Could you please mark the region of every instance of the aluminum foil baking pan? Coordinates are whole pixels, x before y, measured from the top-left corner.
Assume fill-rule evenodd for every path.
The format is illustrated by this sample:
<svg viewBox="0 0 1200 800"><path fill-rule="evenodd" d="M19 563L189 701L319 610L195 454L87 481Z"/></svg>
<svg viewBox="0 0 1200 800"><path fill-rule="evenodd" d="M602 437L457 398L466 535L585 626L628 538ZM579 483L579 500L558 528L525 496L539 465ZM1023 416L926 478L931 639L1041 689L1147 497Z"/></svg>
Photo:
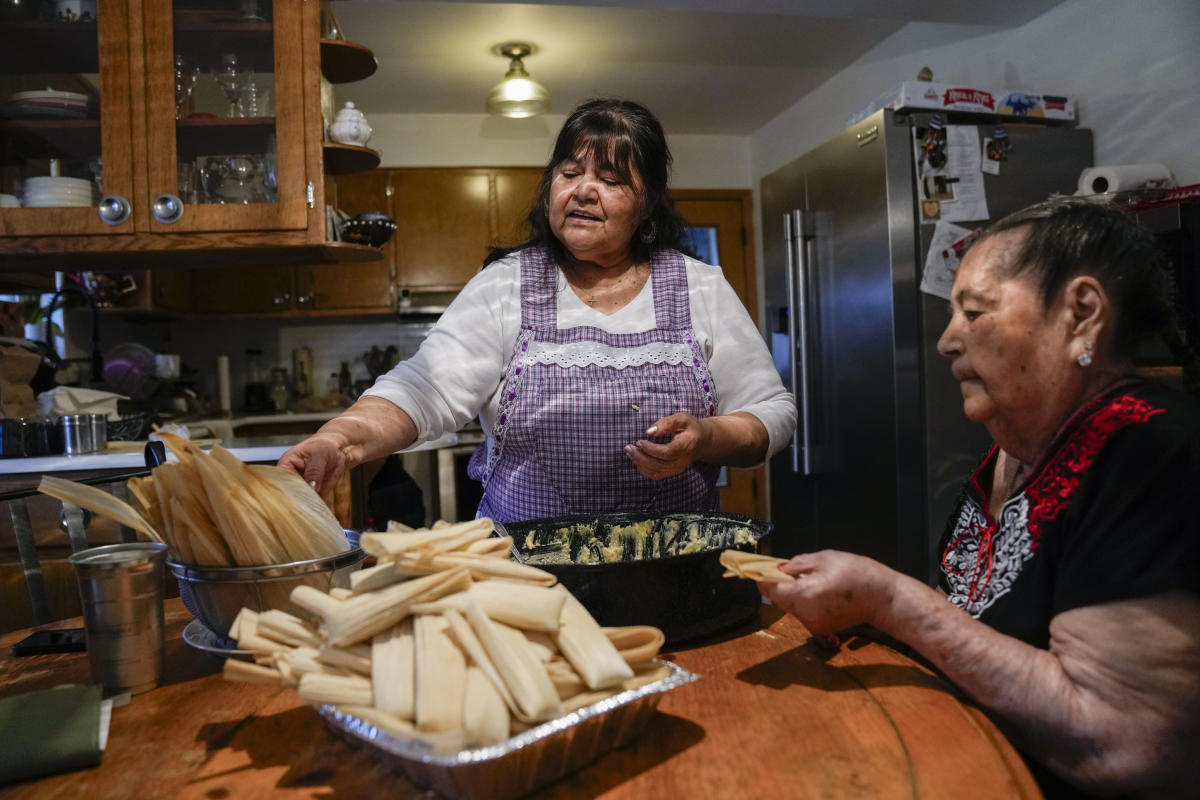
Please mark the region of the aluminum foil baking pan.
<svg viewBox="0 0 1200 800"><path fill-rule="evenodd" d="M666 661L670 673L658 681L609 697L516 735L496 745L448 753L440 752L421 740L395 738L364 721L327 704L315 708L335 732L399 772L417 786L431 789L444 797L466 800L504 800L525 795L587 765L610 751L627 745L643 731L664 692L697 680L698 676Z"/></svg>

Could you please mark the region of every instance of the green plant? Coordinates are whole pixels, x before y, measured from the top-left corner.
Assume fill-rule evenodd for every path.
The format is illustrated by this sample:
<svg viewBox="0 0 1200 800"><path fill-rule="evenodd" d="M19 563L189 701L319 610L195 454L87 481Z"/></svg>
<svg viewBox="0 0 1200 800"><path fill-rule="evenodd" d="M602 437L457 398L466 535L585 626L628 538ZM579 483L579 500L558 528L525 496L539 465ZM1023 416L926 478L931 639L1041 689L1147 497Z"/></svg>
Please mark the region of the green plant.
<svg viewBox="0 0 1200 800"><path fill-rule="evenodd" d="M62 306L62 299L55 309L51 309L48 303L43 308L42 304L43 296L35 296L24 300L22 304L23 315L26 325L38 325L43 327L38 333L40 337L44 332L44 322L49 315ZM50 318L50 339L64 336L64 330Z"/></svg>

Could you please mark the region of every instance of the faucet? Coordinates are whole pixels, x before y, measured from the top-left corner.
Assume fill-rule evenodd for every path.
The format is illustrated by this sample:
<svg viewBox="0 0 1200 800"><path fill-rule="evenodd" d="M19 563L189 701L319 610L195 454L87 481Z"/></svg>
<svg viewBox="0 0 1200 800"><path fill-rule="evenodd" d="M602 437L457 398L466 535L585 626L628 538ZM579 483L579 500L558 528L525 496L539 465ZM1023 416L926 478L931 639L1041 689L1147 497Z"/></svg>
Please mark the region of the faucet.
<svg viewBox="0 0 1200 800"><path fill-rule="evenodd" d="M57 303L64 294L76 294L84 298L90 306L92 327L91 340L92 351L90 358L92 370L92 381L98 384L104 381L104 363L99 344L99 316L98 309L94 295L89 291L81 286L73 284L66 284L59 288L53 296L47 310L46 317L46 333L45 342L47 352L53 353L54 349L51 340L51 318Z"/></svg>

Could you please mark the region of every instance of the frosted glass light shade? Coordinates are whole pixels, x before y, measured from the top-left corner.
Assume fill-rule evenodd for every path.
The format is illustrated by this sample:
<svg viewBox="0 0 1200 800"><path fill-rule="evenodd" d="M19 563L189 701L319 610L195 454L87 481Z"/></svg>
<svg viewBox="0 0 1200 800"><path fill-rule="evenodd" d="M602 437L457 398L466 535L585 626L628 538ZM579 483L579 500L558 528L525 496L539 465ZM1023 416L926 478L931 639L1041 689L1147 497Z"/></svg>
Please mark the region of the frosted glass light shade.
<svg viewBox="0 0 1200 800"><path fill-rule="evenodd" d="M531 79L518 59L513 64L502 81L492 88L486 100L486 109L489 113L510 118L521 118L533 116L546 111L549 107L549 94L545 88Z"/></svg>

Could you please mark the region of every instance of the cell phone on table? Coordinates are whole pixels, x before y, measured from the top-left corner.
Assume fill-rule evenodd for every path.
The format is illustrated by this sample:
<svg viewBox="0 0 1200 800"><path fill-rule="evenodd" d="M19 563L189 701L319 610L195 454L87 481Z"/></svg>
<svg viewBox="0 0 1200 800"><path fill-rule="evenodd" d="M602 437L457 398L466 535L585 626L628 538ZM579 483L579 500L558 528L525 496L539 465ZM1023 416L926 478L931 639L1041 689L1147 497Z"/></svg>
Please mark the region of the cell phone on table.
<svg viewBox="0 0 1200 800"><path fill-rule="evenodd" d="M19 656L73 652L81 652L86 650L85 630L81 628L70 628L66 629L37 631L11 646L11 652L12 656Z"/></svg>

